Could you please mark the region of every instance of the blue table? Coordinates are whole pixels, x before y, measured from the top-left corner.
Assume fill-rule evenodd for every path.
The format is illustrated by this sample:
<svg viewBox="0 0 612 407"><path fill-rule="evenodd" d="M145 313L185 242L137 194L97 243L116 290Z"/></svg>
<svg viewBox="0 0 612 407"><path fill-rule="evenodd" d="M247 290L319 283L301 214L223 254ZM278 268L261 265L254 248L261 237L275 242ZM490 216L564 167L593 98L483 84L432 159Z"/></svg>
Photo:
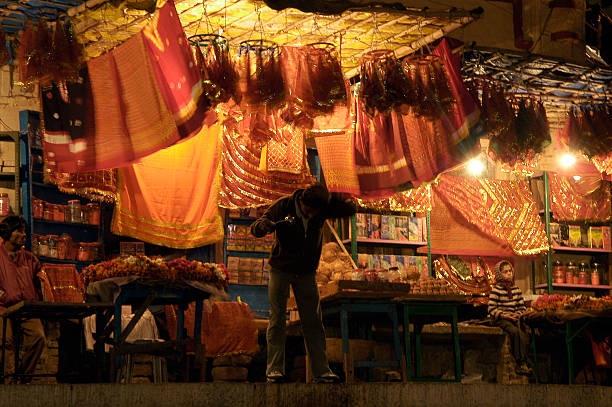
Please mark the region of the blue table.
<svg viewBox="0 0 612 407"><path fill-rule="evenodd" d="M0 363L1 382L3 383L6 377L11 376L15 381L24 375L20 368L21 364L20 351L22 343L20 332L20 320L25 319L36 318L48 321L62 321L77 320L81 322L86 316L96 315L97 332L103 332L106 325L110 319L113 309L113 304L107 302L85 303L73 303L38 301L22 301L1 311L0 315L3 319L2 349ZM15 372L9 375L4 373L6 352L6 328L9 321L13 324L13 347ZM108 380L104 376L104 343L106 339L103 334L95 335L94 351L96 356L97 378L100 382Z"/></svg>
<svg viewBox="0 0 612 407"><path fill-rule="evenodd" d="M201 347L201 328L203 305L203 301L211 296L212 290L207 290L205 286L185 281L147 278L138 278L124 284L119 284L119 291L114 304L114 321L121 321L123 305L135 305L134 316L123 330L120 323L114 323L114 336L112 341L114 357L110 359L113 364L112 369L113 379L119 379L117 371L122 365L122 355L128 353L137 353L160 354L164 352L176 350L178 345L186 343L184 328L184 312L188 307L190 303L195 302L195 313L194 330L191 342L196 348L197 355ZM177 322L177 340L175 344L169 341L163 343L152 343L130 344L125 342L127 338L150 305L178 305Z"/></svg>
<svg viewBox="0 0 612 407"><path fill-rule="evenodd" d="M332 282L325 286L321 287L321 304L323 316L327 318L333 315L339 316L340 332L342 343L343 362L346 382L351 382L353 378L353 368L371 368L379 366L397 367L403 373L403 361L397 309L397 304L392 300L396 296L406 294L409 290L409 285L400 283L373 282L341 280ZM358 318L364 314L368 314L377 317L388 317L392 324L393 360L370 360L354 361L350 360L350 341L349 322L359 325L363 336L371 335L371 325L368 321L364 322Z"/></svg>
<svg viewBox="0 0 612 407"><path fill-rule="evenodd" d="M453 381L461 382L462 369L458 325L458 310L460 305L465 302L465 296L455 295L413 295L396 298L403 315L404 338L406 362L406 377L408 381L414 380L431 381L447 381L439 378L425 378L422 374L422 359L421 348L422 340L421 335L424 324L435 322L446 321L450 322L454 357L455 377ZM412 335L410 329L411 323L414 328L414 355L412 347Z"/></svg>

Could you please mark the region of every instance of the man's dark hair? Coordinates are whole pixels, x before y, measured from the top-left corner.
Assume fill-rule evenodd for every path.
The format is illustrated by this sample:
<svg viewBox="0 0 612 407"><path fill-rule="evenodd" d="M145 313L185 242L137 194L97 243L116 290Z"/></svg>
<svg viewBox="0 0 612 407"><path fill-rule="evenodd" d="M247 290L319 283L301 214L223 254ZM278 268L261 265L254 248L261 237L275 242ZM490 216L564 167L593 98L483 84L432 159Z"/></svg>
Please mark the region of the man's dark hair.
<svg viewBox="0 0 612 407"><path fill-rule="evenodd" d="M321 209L328 203L329 199L329 193L327 189L324 185L316 183L310 186L305 189L302 195L302 200L303 204L314 209Z"/></svg>
<svg viewBox="0 0 612 407"><path fill-rule="evenodd" d="M25 219L21 216L17 215L12 215L7 217L0 222L0 237L5 240L9 240L14 230L20 229L26 225Z"/></svg>

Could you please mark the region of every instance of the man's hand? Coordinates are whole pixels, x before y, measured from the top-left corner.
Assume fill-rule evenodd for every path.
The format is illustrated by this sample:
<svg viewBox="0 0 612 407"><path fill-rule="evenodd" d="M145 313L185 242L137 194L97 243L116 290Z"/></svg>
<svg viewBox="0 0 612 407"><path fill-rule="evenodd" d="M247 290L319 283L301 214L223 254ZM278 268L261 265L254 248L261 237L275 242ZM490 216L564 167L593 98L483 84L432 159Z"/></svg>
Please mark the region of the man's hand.
<svg viewBox="0 0 612 407"><path fill-rule="evenodd" d="M263 220L262 218L261 226L264 231L265 229L266 234L274 232L276 224L272 221L270 219L264 218Z"/></svg>

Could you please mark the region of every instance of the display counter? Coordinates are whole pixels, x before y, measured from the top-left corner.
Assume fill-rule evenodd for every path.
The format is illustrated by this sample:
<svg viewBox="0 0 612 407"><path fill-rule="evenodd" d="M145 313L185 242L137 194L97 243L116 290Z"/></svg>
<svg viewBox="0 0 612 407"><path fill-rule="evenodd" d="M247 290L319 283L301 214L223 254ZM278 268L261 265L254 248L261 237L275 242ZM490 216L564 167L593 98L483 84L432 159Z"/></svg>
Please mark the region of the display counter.
<svg viewBox="0 0 612 407"><path fill-rule="evenodd" d="M545 330L551 332L560 332L562 333L567 355L567 366L568 380L569 384L573 384L575 379L574 341L581 335L585 334L588 329L595 329L606 332L608 335L612 335L612 309L592 309L558 310L552 309L541 311L529 311L522 315L521 322L531 328L532 334L532 345L535 353L537 351L536 347L535 334L536 330Z"/></svg>
<svg viewBox="0 0 612 407"><path fill-rule="evenodd" d="M1 311L0 316L3 320L2 350L0 361L0 371L2 375L2 383L9 376L13 378L15 382L24 374L19 368L21 364L20 352L22 343L20 332L20 324L23 319L38 318L47 321L55 321L60 322L72 320L78 320L81 324L85 317L96 314L96 332L102 333L114 312L114 304L109 302L83 303L68 303L37 301L22 301ZM14 335L13 346L15 362L15 371L11 374L5 374L6 347L7 345L6 328L8 320L12 323ZM94 348L96 359L97 381L105 381L103 366L104 344L107 339L103 334L94 336L95 341Z"/></svg>

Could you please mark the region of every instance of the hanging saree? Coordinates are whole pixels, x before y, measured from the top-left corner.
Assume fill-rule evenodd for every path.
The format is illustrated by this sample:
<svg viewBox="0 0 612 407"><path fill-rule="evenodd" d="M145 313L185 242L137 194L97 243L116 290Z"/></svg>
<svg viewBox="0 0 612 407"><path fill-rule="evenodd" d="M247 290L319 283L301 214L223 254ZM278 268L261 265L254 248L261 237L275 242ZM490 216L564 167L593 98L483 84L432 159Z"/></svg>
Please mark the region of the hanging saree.
<svg viewBox="0 0 612 407"><path fill-rule="evenodd" d="M112 233L131 237L154 244L180 249L187 249L212 244L223 239L223 227L217 204L219 181L218 165L219 161L219 125L201 129L199 134L189 139L144 158L134 165L119 169L119 178L118 193L111 229Z"/></svg>

